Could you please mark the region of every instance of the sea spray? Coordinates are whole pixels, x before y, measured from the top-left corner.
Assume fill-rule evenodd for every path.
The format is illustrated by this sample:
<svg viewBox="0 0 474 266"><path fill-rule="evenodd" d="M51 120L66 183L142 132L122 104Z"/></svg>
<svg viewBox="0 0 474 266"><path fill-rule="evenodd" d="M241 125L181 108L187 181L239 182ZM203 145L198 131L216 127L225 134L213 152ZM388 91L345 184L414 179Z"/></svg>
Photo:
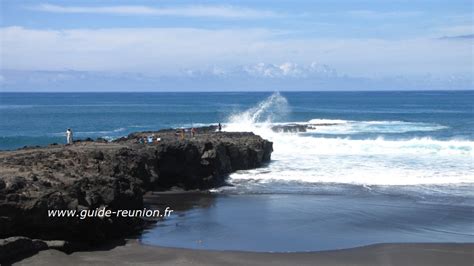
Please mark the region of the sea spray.
<svg viewBox="0 0 474 266"><path fill-rule="evenodd" d="M275 92L265 100L260 102L255 106L243 112L231 115L228 120L224 129L230 131L242 131L243 129L253 131L260 129L268 129L272 122L279 120L284 119L290 111L289 105L287 99L280 94L279 92Z"/></svg>
<svg viewBox="0 0 474 266"><path fill-rule="evenodd" d="M374 138L366 134L399 133L414 131L435 131L445 129L445 126L436 124L399 121L352 121L348 120L315 118L307 122L299 122L299 124L315 124L317 128L306 133L277 133L271 129L276 117L287 116L290 108L286 99L277 92L248 110L230 116L225 126L226 131L251 131L274 142L273 162L265 168L231 174L231 182L240 186L263 186L281 185L283 181L290 182L328 183L371 185L424 185L473 184L474 178L472 160L474 156L474 142L467 140L437 140L429 137L404 139L386 139L380 135ZM363 133L368 136L362 139L352 139L347 136ZM348 137L331 136L337 132ZM318 131L327 135L313 135Z"/></svg>

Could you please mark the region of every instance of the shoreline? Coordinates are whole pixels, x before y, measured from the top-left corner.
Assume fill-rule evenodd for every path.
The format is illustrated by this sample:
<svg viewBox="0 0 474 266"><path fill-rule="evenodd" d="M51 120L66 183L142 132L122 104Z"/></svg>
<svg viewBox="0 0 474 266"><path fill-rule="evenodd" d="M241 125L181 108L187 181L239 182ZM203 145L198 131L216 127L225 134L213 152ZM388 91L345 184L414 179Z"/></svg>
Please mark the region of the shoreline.
<svg viewBox="0 0 474 266"><path fill-rule="evenodd" d="M13 263L13 265L51 265L55 264L94 265L185 265L312 265L318 264L331 265L472 265L474 261L474 243L383 243L347 249L309 252L291 252L287 253L228 251L199 250L145 245L136 239L129 239L122 245L115 246L111 248L106 246L92 251L81 251L67 254L57 250L45 250L25 259Z"/></svg>
<svg viewBox="0 0 474 266"><path fill-rule="evenodd" d="M146 201L150 209L161 209L170 205L176 212L157 225L153 225L140 236L141 243L150 245L205 250L235 250L257 252L290 252L335 250L388 242L395 243L474 243L472 232L473 207L455 204L443 205L426 196L423 200L412 198L407 198L387 191L381 195L376 187L369 191L359 187L345 189L338 186L337 192L309 194L233 194L234 190L205 194L161 194L149 196Z"/></svg>

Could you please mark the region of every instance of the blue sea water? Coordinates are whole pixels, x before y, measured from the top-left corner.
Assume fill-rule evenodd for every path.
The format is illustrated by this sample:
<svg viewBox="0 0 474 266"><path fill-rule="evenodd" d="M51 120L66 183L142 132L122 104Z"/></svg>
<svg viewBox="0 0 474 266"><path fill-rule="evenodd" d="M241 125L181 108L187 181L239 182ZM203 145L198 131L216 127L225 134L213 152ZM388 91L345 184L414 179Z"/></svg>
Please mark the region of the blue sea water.
<svg viewBox="0 0 474 266"><path fill-rule="evenodd" d="M115 138L136 131L183 126L195 123L211 123L224 122L233 114L249 109L270 96L272 92L245 92L211 93L204 93L0 93L0 149L13 149L28 145L44 145L55 142L61 143L65 141L63 134L68 127L72 128L77 138L96 137ZM381 137L395 139L419 137L428 137L441 140L455 139L473 140L474 134L473 104L474 100L474 91L441 92L437 91L424 91L422 92L282 92L281 95L287 99L289 111L275 117L274 122L299 122L314 119L333 119L363 121L400 121L412 123L421 123L419 130L409 130L403 133L403 128L397 131L383 130L388 125L380 125L380 131L367 130L349 136L358 139ZM344 132L338 135L331 134L325 137L347 136ZM438 130L429 130L431 126L443 126ZM399 127L410 126L402 123Z"/></svg>
<svg viewBox="0 0 474 266"><path fill-rule="evenodd" d="M174 93L0 93L0 149L14 149L29 145L42 145L65 142L65 130L72 127L76 138L99 137L114 139L133 132L174 127L187 127L223 123L225 131L252 131L274 142L274 149L271 163L261 168L233 173L229 177L229 185L213 190L213 197L204 207L193 203L194 208L178 210L176 214L142 236L143 243L181 247L265 251L293 251L335 249L382 242L474 242L474 91L394 91L390 92L280 92ZM279 124L310 124L314 127L306 132L296 133L273 132L270 127Z"/></svg>

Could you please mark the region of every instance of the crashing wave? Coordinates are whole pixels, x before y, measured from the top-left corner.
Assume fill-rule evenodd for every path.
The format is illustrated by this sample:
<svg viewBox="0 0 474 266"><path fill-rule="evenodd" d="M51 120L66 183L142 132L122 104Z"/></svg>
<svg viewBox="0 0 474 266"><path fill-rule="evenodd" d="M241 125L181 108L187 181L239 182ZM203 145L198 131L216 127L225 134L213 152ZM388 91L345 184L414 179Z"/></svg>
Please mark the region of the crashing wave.
<svg viewBox="0 0 474 266"><path fill-rule="evenodd" d="M429 132L447 128L439 124L398 121L355 121L336 119L313 119L307 122L274 123L275 119L287 116L290 109L287 100L277 92L268 98L246 111L232 115L223 128L228 131L251 131L274 142L273 162L266 168L233 174L230 181L249 180L260 182L268 182L275 180L298 181L316 183L333 183L379 185L457 184L466 183L474 183L474 167L472 163L474 156L474 142L467 140L438 140L427 137L406 139L390 140L382 137L361 139L351 139L347 137L336 138L323 135L343 135L373 133L401 133L421 131ZM309 133L318 133L317 135L296 133L291 131L275 132L275 126L307 127Z"/></svg>

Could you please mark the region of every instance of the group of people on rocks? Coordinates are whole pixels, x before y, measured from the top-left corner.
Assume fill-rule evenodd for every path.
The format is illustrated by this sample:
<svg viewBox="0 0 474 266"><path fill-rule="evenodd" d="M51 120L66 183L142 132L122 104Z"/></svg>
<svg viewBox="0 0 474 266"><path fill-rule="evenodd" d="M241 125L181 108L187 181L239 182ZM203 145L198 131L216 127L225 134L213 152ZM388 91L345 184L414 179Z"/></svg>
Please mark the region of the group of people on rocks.
<svg viewBox="0 0 474 266"><path fill-rule="evenodd" d="M184 129L186 128L180 128L182 129L177 129L175 133L175 136L179 137L181 139L185 139L186 133L188 130ZM193 139L195 137L197 132L196 128L193 127L189 130L190 134L190 135ZM221 123L218 123L217 130L218 128L218 132L220 132L222 131L222 127Z"/></svg>
<svg viewBox="0 0 474 266"><path fill-rule="evenodd" d="M183 128L179 129L177 129L175 133L175 136L179 137L180 139L184 139L186 134L185 133L187 130ZM189 130L190 134L190 135L193 139L195 137L197 132L195 127L194 129L194 127Z"/></svg>
<svg viewBox="0 0 474 266"><path fill-rule="evenodd" d="M151 135L146 137L142 137L138 139L138 143L143 144L152 144L154 143L159 144L161 141L161 139L158 135L155 139L155 135L153 134Z"/></svg>
<svg viewBox="0 0 474 266"><path fill-rule="evenodd" d="M138 139L138 143L145 144L159 143L161 142L161 138L159 136L155 138L155 134L153 134L146 137L142 137ZM72 129L68 128L66 131L66 141L67 145L69 145L73 144L73 134ZM185 137L185 131L187 131L183 128L179 129L175 132L176 137L177 136L181 138L179 139L184 139ZM193 127L192 129L191 127L190 134L193 139L195 137L197 132L196 128ZM218 132L222 132L222 127L221 123L218 123L217 130L218 128Z"/></svg>
<svg viewBox="0 0 474 266"><path fill-rule="evenodd" d="M185 137L185 129L183 128L179 129L177 129L175 133L175 136L179 137L180 139L184 139Z"/></svg>

